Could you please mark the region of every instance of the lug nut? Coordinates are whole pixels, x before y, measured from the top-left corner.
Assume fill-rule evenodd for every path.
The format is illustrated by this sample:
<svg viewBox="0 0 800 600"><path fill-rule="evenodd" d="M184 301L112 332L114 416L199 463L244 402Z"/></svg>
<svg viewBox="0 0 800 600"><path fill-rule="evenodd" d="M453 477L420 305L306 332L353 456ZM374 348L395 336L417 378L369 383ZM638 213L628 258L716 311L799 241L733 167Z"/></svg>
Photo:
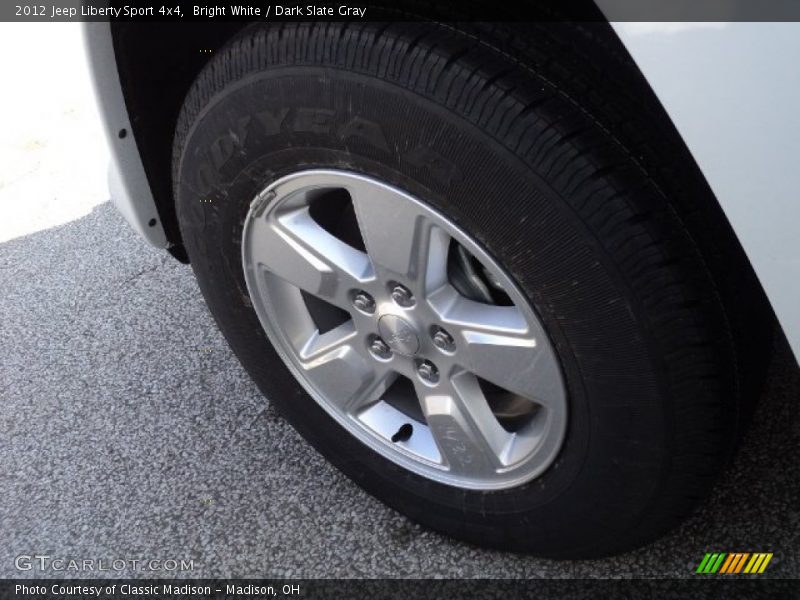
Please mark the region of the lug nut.
<svg viewBox="0 0 800 600"><path fill-rule="evenodd" d="M432 337L434 345L441 350L447 352L451 352L455 350L455 342L452 336L448 332L441 328L437 328L434 332Z"/></svg>
<svg viewBox="0 0 800 600"><path fill-rule="evenodd" d="M387 359L391 356L392 352L390 348L386 342L379 337L375 337L370 344L369 348L372 353L378 357L383 359Z"/></svg>
<svg viewBox="0 0 800 600"><path fill-rule="evenodd" d="M399 305L403 307L409 307L413 305L415 300L413 294L408 288L401 284L395 283L392 288L391 295L392 299Z"/></svg>
<svg viewBox="0 0 800 600"><path fill-rule="evenodd" d="M362 312L370 314L374 313L375 309L375 301L366 291L358 291L353 298L353 305Z"/></svg>
<svg viewBox="0 0 800 600"><path fill-rule="evenodd" d="M417 366L417 372L421 379L430 383L436 383L439 379L439 372L437 367L430 361L426 360L421 360Z"/></svg>

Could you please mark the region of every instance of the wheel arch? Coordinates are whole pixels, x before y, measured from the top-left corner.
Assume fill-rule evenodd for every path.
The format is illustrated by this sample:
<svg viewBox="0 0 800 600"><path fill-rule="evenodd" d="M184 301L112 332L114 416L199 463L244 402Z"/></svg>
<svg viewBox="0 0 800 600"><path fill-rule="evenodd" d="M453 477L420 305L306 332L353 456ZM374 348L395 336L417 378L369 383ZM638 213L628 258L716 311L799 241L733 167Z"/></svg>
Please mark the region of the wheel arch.
<svg viewBox="0 0 800 600"><path fill-rule="evenodd" d="M674 123L617 32L607 23L574 24L570 23L465 25L465 34L478 36L497 51L518 62L522 62L556 83L577 102L587 102L597 122L618 138L621 144L635 149L637 162L652 172L654 179L666 181L674 168L681 170L684 202L676 207L684 216L716 278L724 282L721 287L731 287L733 278L744 282L762 318L774 320L770 303L742 246L721 205ZM180 260L187 261L175 215L170 166L173 138L181 106L192 83L214 52L240 31L247 23L207 23L171 24L111 23L111 30L119 77L132 128L155 202L173 255ZM652 148L652 137L657 135L662 145L678 157L673 164L657 173L654 167L658 149ZM572 78L569 64L591 62L588 78ZM616 102L617 92L638 102L625 104ZM651 132L651 140L641 133L639 124L647 122Z"/></svg>
<svg viewBox="0 0 800 600"><path fill-rule="evenodd" d="M131 125L147 178L166 236L170 253L181 262L188 262L175 215L171 176L172 144L179 113L185 97L193 81L216 50L232 37L246 24L242 23L165 23L113 22L109 24L120 82Z"/></svg>

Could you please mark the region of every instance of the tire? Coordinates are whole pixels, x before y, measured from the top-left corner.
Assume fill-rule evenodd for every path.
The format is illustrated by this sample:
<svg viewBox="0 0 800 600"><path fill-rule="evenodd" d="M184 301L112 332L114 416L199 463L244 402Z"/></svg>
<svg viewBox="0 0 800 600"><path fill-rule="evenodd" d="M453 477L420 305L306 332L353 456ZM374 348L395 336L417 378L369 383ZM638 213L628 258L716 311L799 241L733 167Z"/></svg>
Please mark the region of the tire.
<svg viewBox="0 0 800 600"><path fill-rule="evenodd" d="M416 521L447 534L479 545L561 558L588 558L618 553L652 541L684 519L708 491L736 441L742 403L733 337L714 279L678 211L626 148L582 107L528 66L457 30L429 24L338 24L259 25L247 29L217 54L194 83L181 113L174 149L174 181L177 213L184 243L203 294L222 332L261 391L320 453L370 493ZM545 470L526 482L500 489L470 489L433 480L397 464L349 434L298 381L260 322L242 265L242 236L253 200L277 180L311 169L348 171L384 183L419 199L472 237L504 270L535 312L557 357L568 401L563 443Z"/></svg>

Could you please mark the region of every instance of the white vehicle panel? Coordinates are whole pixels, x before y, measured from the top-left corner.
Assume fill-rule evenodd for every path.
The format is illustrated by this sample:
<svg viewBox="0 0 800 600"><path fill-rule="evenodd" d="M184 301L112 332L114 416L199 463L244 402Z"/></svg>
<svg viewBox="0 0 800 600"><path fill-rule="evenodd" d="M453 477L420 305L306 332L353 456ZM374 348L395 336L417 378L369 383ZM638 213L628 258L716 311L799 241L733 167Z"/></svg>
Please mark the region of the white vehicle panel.
<svg viewBox="0 0 800 600"><path fill-rule="evenodd" d="M159 248L166 248L167 241L132 131L121 87L114 51L110 26L109 22L83 23L84 43L92 72L98 106L102 115L108 144L111 154L111 162L109 166L109 185L112 201L131 226L150 243ZM125 136L121 137L119 132L124 130Z"/></svg>

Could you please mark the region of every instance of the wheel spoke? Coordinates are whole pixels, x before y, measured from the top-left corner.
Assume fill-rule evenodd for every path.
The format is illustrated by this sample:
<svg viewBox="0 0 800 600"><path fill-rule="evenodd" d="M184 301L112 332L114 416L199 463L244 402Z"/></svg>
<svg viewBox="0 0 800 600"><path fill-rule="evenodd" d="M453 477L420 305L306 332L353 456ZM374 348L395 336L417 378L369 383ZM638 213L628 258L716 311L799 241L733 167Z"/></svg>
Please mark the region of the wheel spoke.
<svg viewBox="0 0 800 600"><path fill-rule="evenodd" d="M563 400L563 390L559 374L559 369L552 352L543 350L542 346L546 343L544 331L527 323L521 311L515 306L500 306L483 304L463 297L451 287L432 297L432 304L439 313L446 328L459 338L456 342L465 368L483 379L511 392L545 406L550 406Z"/></svg>
<svg viewBox="0 0 800 600"><path fill-rule="evenodd" d="M378 400L397 375L382 364L371 359L358 349L358 335L351 320L350 321L332 330L322 334L315 332L307 339L299 353L300 363L308 379L316 385L324 386L330 401L346 413L355 413L371 403Z"/></svg>
<svg viewBox="0 0 800 600"><path fill-rule="evenodd" d="M451 473L463 476L478 477L489 477L505 464L505 459L514 437L502 428L492 413L474 375L462 371L433 388L420 383L416 384L417 392L428 426Z"/></svg>
<svg viewBox="0 0 800 600"><path fill-rule="evenodd" d="M349 292L374 277L368 256L334 237L314 221L306 206L266 219L258 219L253 222L253 229L249 238L251 255L260 266L297 287L328 302L346 310L350 307Z"/></svg>
<svg viewBox="0 0 800 600"><path fill-rule="evenodd" d="M376 268L381 268L421 284L420 292L437 288L446 281L446 266L447 248L450 238L443 230L437 227L411 202L399 202L395 191L379 189L374 186L363 186L356 184L350 190L360 230L371 261Z"/></svg>

